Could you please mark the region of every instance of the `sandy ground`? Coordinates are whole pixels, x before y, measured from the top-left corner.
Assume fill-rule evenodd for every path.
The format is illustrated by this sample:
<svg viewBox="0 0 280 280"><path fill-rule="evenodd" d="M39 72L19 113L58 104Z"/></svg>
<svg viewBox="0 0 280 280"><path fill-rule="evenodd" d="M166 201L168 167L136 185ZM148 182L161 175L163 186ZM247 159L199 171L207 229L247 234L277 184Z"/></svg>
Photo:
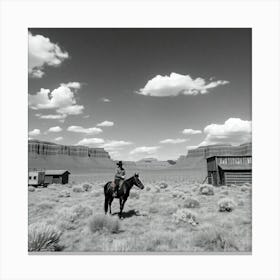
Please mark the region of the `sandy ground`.
<svg viewBox="0 0 280 280"><path fill-rule="evenodd" d="M109 173L71 176L71 182L67 185L50 185L46 188L29 189L29 251L98 252L108 253L113 252L181 252L185 253L200 252L251 252L251 185L213 187L214 194L210 194L212 187L203 188L201 174L194 172L192 178L186 172L178 171L173 171L169 174L162 171L140 173L140 179L145 186L144 191L133 187L129 198L124 208L124 219L118 219L119 204L117 199L113 201L113 215L105 217L103 209L104 198L103 191L103 184L113 176ZM45 238L46 232L50 229L57 233L56 246L47 246L43 249L36 243Z"/></svg>

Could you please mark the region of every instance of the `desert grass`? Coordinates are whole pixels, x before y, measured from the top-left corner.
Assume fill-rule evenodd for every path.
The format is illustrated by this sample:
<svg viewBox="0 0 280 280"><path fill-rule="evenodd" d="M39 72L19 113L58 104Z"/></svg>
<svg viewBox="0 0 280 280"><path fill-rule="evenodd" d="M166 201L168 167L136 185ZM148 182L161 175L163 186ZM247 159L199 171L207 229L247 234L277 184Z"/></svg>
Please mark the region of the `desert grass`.
<svg viewBox="0 0 280 280"><path fill-rule="evenodd" d="M57 251L60 249L59 242L61 234L61 231L60 231L54 226L47 225L43 223L36 223L29 226L28 239L28 251L32 252L45 251Z"/></svg>
<svg viewBox="0 0 280 280"><path fill-rule="evenodd" d="M70 184L66 185L55 185L28 193L29 209L28 213L29 217L28 221L30 229L41 223L54 228L60 233L58 244L62 251L69 252L182 252L251 252L251 199L252 185L215 187L200 183L202 179L198 180L190 179L182 170L168 174L164 171L150 172L142 174L140 171L140 178L145 186L144 190L138 190L135 186L131 191L131 195L125 204L122 221L118 219L119 201L115 199L112 204L112 216L104 216L104 201L103 186L107 181L111 180L112 174L100 174L72 176ZM221 202L233 202L231 211L220 211ZM54 251L55 245L42 249L46 251ZM91 187L82 187L86 185Z"/></svg>
<svg viewBox="0 0 280 280"><path fill-rule="evenodd" d="M105 230L105 231L109 231L111 233L118 233L120 230L120 223L118 218L105 215L106 214L99 214L92 217L89 222L89 227L92 233Z"/></svg>

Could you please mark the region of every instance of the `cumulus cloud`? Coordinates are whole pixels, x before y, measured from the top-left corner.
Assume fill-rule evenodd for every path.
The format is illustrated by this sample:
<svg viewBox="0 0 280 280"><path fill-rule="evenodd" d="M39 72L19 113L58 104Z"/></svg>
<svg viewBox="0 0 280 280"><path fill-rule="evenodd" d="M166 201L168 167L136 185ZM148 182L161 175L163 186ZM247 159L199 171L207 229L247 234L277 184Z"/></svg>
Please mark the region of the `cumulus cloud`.
<svg viewBox="0 0 280 280"><path fill-rule="evenodd" d="M71 82L67 83L66 84L64 83L60 84L66 87L76 89L80 89L81 87L81 83L77 82Z"/></svg>
<svg viewBox="0 0 280 280"><path fill-rule="evenodd" d="M64 107L57 109L57 112L63 115L77 115L82 114L84 107L83 105L72 105L70 106Z"/></svg>
<svg viewBox="0 0 280 280"><path fill-rule="evenodd" d="M205 79L201 78L192 79L190 75L183 75L175 73L171 73L170 76L164 76L158 75L153 78L147 82L145 86L136 93L147 96L164 97L168 96L189 95L205 94L209 92L209 90L221 85L224 85L230 82L221 80L213 81L209 81L208 83Z"/></svg>
<svg viewBox="0 0 280 280"><path fill-rule="evenodd" d="M63 137L61 136L56 138L55 137L54 141L59 141L63 140Z"/></svg>
<svg viewBox="0 0 280 280"><path fill-rule="evenodd" d="M186 135L191 135L200 134L203 132L200 130L189 129L185 129L181 132Z"/></svg>
<svg viewBox="0 0 280 280"><path fill-rule="evenodd" d="M132 142L120 140L110 140L106 141L106 143L102 144L101 147L108 151L114 151L122 149L124 147L132 144Z"/></svg>
<svg viewBox="0 0 280 280"><path fill-rule="evenodd" d="M95 127L88 128L84 128L80 126L69 126L67 129L67 131L78 133L93 134L98 134L102 132L103 130L99 128Z"/></svg>
<svg viewBox="0 0 280 280"><path fill-rule="evenodd" d="M50 127L48 130L48 132L61 132L62 130L62 128L58 126L54 126L56 127Z"/></svg>
<svg viewBox="0 0 280 280"><path fill-rule="evenodd" d="M225 144L238 145L247 142L251 141L252 125L251 121L243 120L239 118L230 118L223 124L210 124L204 128L204 132L206 136L203 142L199 146L209 145L214 144Z"/></svg>
<svg viewBox="0 0 280 280"><path fill-rule="evenodd" d="M48 89L41 88L40 91L33 95L28 94L28 99L29 107L34 110L49 109L54 109L57 114L46 115L49 117L42 117L40 118L59 119L65 119L69 115L78 115L83 112L84 106L77 104L76 95L78 90L81 86L81 84L77 82L71 82L66 84L60 84L60 86L52 91Z"/></svg>
<svg viewBox="0 0 280 280"><path fill-rule="evenodd" d="M106 103L111 102L111 100L107 98L101 98L102 101Z"/></svg>
<svg viewBox="0 0 280 280"><path fill-rule="evenodd" d="M36 78L41 78L44 74L44 68L46 65L51 66L59 66L63 61L69 57L69 54L65 51L63 51L59 45L50 41L50 39L41 35L33 35L29 31L28 38L28 71L30 76Z"/></svg>
<svg viewBox="0 0 280 280"><path fill-rule="evenodd" d="M92 147L104 148L106 151L115 152L116 152L123 149L125 147L129 145L134 144L132 142L120 140L105 140L101 138L85 138L81 140L75 145L82 145Z"/></svg>
<svg viewBox="0 0 280 280"><path fill-rule="evenodd" d="M118 151L110 151L110 155L113 159L117 160L115 159L121 159L121 153Z"/></svg>
<svg viewBox="0 0 280 280"><path fill-rule="evenodd" d="M109 127L114 125L114 122L108 121L104 121L98 124L97 125L97 126L102 127Z"/></svg>
<svg viewBox="0 0 280 280"><path fill-rule="evenodd" d="M104 139L100 138L85 138L81 140L75 145L78 145L89 146L95 146L95 148L98 144L102 144L104 143Z"/></svg>
<svg viewBox="0 0 280 280"><path fill-rule="evenodd" d="M54 114L46 115L36 114L36 116L42 119L50 119L54 120L58 119L56 120L61 120L65 119L67 115L65 114Z"/></svg>
<svg viewBox="0 0 280 280"><path fill-rule="evenodd" d="M130 152L131 155L140 154L146 154L150 155L155 153L160 147L158 146L141 146L136 148L131 151Z"/></svg>
<svg viewBox="0 0 280 280"><path fill-rule="evenodd" d="M40 133L40 129L34 129L31 131L30 130L28 134L30 135L28 136L35 136L40 135L41 131Z"/></svg>
<svg viewBox="0 0 280 280"><path fill-rule="evenodd" d="M182 139L179 138L175 139L169 139L161 140L160 143L163 144L176 144L183 143L187 141L187 139Z"/></svg>

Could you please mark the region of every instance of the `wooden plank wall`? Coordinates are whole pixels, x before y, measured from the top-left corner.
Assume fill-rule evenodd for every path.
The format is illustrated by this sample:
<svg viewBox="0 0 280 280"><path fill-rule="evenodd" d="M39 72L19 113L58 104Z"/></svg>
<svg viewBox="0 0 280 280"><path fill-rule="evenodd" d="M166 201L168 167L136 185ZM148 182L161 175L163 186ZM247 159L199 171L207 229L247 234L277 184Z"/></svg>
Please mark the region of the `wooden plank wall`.
<svg viewBox="0 0 280 280"><path fill-rule="evenodd" d="M226 171L224 173L225 179L225 183L226 185L231 184L243 184L247 182L248 183L252 183L252 172L244 172L240 171L236 172Z"/></svg>

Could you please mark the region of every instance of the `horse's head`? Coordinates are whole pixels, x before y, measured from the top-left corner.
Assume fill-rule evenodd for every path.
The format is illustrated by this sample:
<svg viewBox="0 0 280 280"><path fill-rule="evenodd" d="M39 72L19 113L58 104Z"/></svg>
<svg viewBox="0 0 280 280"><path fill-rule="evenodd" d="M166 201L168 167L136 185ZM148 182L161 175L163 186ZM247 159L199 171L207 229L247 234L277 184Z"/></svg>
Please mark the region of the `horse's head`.
<svg viewBox="0 0 280 280"><path fill-rule="evenodd" d="M141 189L144 189L144 185L143 184L140 180L139 178L139 174L137 173L135 173L133 177L134 177L134 182L137 187Z"/></svg>

